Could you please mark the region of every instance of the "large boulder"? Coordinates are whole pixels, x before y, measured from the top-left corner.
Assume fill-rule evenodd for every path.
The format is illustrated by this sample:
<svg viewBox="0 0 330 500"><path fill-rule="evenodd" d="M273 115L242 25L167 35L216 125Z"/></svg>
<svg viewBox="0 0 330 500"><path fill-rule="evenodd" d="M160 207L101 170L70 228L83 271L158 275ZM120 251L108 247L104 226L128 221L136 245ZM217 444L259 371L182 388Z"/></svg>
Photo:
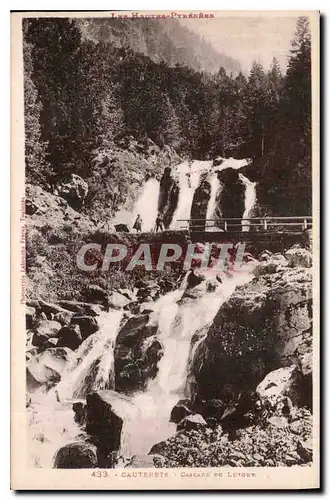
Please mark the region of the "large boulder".
<svg viewBox="0 0 330 500"><path fill-rule="evenodd" d="M69 369L75 365L76 359L76 355L72 350L67 347L56 347L47 349L39 355L35 360L39 364L41 364L50 368L56 371L61 374Z"/></svg>
<svg viewBox="0 0 330 500"><path fill-rule="evenodd" d="M290 267L299 267L308 268L312 267L312 255L311 251L308 250L303 248L292 248L285 252L285 257L288 261Z"/></svg>
<svg viewBox="0 0 330 500"><path fill-rule="evenodd" d="M83 302L64 300L60 301L59 300L59 305L63 308L67 310L82 316L84 315L91 316L99 316L102 311L102 307L98 304L94 304Z"/></svg>
<svg viewBox="0 0 330 500"><path fill-rule="evenodd" d="M58 340L57 347L67 347L75 351L83 341L79 325L77 324L71 324L70 326L66 326L61 329L58 333Z"/></svg>
<svg viewBox="0 0 330 500"><path fill-rule="evenodd" d="M127 225L122 223L114 225L114 227L117 233L118 232L122 232L129 233L130 231Z"/></svg>
<svg viewBox="0 0 330 500"><path fill-rule="evenodd" d="M278 403L286 397L289 397L293 404L300 405L301 403L301 386L302 379L295 365L291 365L291 366L280 368L269 373L259 384L256 389L256 392L260 398L262 404L265 406L274 408Z"/></svg>
<svg viewBox="0 0 330 500"><path fill-rule="evenodd" d="M94 437L98 452L99 466L104 466L108 463L111 452L119 450L121 441L121 434L123 423L123 419L118 415L123 397L113 391L99 391L87 395L86 400L87 405L86 410L86 431ZM128 402L124 400L124 404Z"/></svg>
<svg viewBox="0 0 330 500"><path fill-rule="evenodd" d="M177 426L177 430L187 430L185 431L194 430L199 430L204 428L207 427L207 423L201 415L197 414L193 415L189 415L182 420Z"/></svg>
<svg viewBox="0 0 330 500"><path fill-rule="evenodd" d="M59 372L41 363L36 363L32 361L31 363L27 363L26 372L26 382L27 392L31 393L42 388L47 390L56 385L60 381L61 377Z"/></svg>
<svg viewBox="0 0 330 500"><path fill-rule="evenodd" d="M69 348L56 348L47 349L37 356L31 357L27 363L27 388L30 393L37 389L44 387L46 390L51 388L59 382L61 378L61 374L72 367L75 362L75 355Z"/></svg>
<svg viewBox="0 0 330 500"><path fill-rule="evenodd" d="M115 309L121 309L131 303L131 300L124 295L118 292L114 291L110 294L109 300L109 304L110 308Z"/></svg>
<svg viewBox="0 0 330 500"><path fill-rule="evenodd" d="M58 321L48 320L41 320L36 328L33 329L32 345L39 347L43 344L50 338L58 337L57 336L62 326Z"/></svg>
<svg viewBox="0 0 330 500"><path fill-rule="evenodd" d="M57 451L54 460L54 468L61 469L73 469L94 468L98 466L97 459L97 451L95 446L89 443L83 442L73 442L75 443L70 443L64 446Z"/></svg>
<svg viewBox="0 0 330 500"><path fill-rule="evenodd" d="M75 324L79 325L83 341L91 335L95 333L99 330L99 325L95 317L91 316L83 315L85 316L75 316L72 318L71 325L75 325Z"/></svg>
<svg viewBox="0 0 330 500"><path fill-rule="evenodd" d="M108 304L109 296L108 292L101 288L100 286L96 285L88 285L85 290L84 293L84 298L89 302L106 306Z"/></svg>
<svg viewBox="0 0 330 500"><path fill-rule="evenodd" d="M170 418L170 422L177 423L178 423L188 416L191 415L191 410L189 407L189 400L180 400L173 408L171 412Z"/></svg>
<svg viewBox="0 0 330 500"><path fill-rule="evenodd" d="M123 325L117 336L115 350L114 354L115 358L115 386L118 391L127 391L139 389L143 389L146 385L149 379L155 377L157 373L157 365L163 353L163 348L156 335L158 331L158 324L154 315L151 313L132 317Z"/></svg>
<svg viewBox="0 0 330 500"><path fill-rule="evenodd" d="M292 365L292 359L299 345L311 337L312 311L312 275L308 269L297 269L283 268L280 272L254 278L251 282L236 289L228 301L221 306L204 340L198 345L192 365L191 382L194 396L201 400L219 399L226 404L234 400L244 390L254 389L270 371Z"/></svg>
<svg viewBox="0 0 330 500"><path fill-rule="evenodd" d="M70 206L76 210L79 210L82 206L85 199L88 193L88 183L79 176L75 174L71 174L70 178L65 182L60 183L56 186L57 194L58 194L67 201Z"/></svg>

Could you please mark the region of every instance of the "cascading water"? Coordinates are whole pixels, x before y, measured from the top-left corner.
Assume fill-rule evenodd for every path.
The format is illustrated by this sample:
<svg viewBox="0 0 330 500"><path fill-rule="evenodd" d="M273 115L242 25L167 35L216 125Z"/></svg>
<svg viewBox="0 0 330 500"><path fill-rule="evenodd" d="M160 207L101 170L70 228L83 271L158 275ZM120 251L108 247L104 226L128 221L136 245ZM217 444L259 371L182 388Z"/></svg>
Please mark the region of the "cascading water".
<svg viewBox="0 0 330 500"><path fill-rule="evenodd" d="M180 220L189 220L191 215L191 211L194 194L199 184L201 173L210 169L212 162L200 161L195 161L191 163L185 162L176 167L179 179L179 198L178 205L171 222L170 229L180 229L181 225Z"/></svg>
<svg viewBox="0 0 330 500"><path fill-rule="evenodd" d="M88 392L110 388L111 380L113 376L114 356L114 344L122 315L122 311L110 311L99 316L100 330L86 339L77 350L74 363L62 374L62 378L55 388L46 393L39 391L31 394L31 407L29 411L28 427L30 446L30 463L36 467L52 467L54 455L59 448L77 439L84 441L85 437L80 427L75 423L72 408L72 403L80 398L81 402Z"/></svg>
<svg viewBox="0 0 330 500"><path fill-rule="evenodd" d="M183 297L184 287L168 293L151 305L156 314L159 327L158 338L163 346L164 353L158 365L158 373L155 379L150 381L145 391L135 394L130 401L118 399L116 410L124 421L121 438L121 455L127 458L135 454L148 453L154 444L172 436L176 430L176 425L169 422L171 410L177 401L185 397L189 363L198 343L203 339L199 336L205 334L220 306L232 293L237 285L247 282L252 278L251 269L246 265L229 277L223 272L221 285L213 292L207 292L207 282L214 279L214 271L210 268L206 274L206 280L193 289L198 298ZM114 363L114 345L123 311L111 311L100 316L100 330L85 340L76 353L76 363L62 375L62 380L48 393L33 393L28 425L31 461L35 467L52 467L54 455L59 448L75 440L86 440L87 436L74 421L72 403L79 400L83 402L87 393L112 387L111 383ZM192 348L192 337L198 333L199 339Z"/></svg>
<svg viewBox="0 0 330 500"><path fill-rule="evenodd" d="M211 187L210 198L208 203L207 210L206 219L214 219L215 213L217 206L217 197L220 193L221 189L221 184L218 178L217 172L213 172L210 176L209 180ZM215 231L214 223L215 222L211 222L206 224L206 231Z"/></svg>
<svg viewBox="0 0 330 500"><path fill-rule="evenodd" d="M256 182L250 181L247 177L240 173L239 178L245 187L245 207L243 215L242 226L242 231L249 231L250 227L250 222L243 220L250 217L253 209L256 202Z"/></svg>
<svg viewBox="0 0 330 500"><path fill-rule="evenodd" d="M143 189L134 207L132 221L132 227L137 215L140 214L142 221L142 231L150 231L154 230L158 209L158 203L160 187L160 184L158 180L154 178L149 178L146 182L143 187Z"/></svg>
<svg viewBox="0 0 330 500"><path fill-rule="evenodd" d="M185 392L188 373L189 357L195 351L196 343L192 350L191 343L192 339L196 332L200 335L205 334L220 306L233 292L238 285L248 282L252 277L250 267L246 265L231 277L223 276L223 283L213 292L206 292L206 281L194 289L200 292L200 297L196 299L187 298L181 299L184 291L178 290L170 293L159 299L154 308L158 312L159 318L159 339L164 349L164 354L158 365L158 373L155 379L150 382L145 392L137 394L133 399L134 409L131 414L125 415L124 423L121 440L121 455L129 457L135 454L143 454L148 453L153 445L174 435L177 426L169 421L172 408L178 401L186 396ZM212 271L208 271L213 279Z"/></svg>

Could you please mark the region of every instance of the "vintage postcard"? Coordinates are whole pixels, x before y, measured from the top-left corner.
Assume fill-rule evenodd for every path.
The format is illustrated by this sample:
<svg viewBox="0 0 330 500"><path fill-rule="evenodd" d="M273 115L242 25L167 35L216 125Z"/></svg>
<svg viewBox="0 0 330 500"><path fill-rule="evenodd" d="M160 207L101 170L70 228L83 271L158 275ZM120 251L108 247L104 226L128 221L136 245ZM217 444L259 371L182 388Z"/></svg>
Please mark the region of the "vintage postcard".
<svg viewBox="0 0 330 500"><path fill-rule="evenodd" d="M258 11L96 12L23 12L11 14L12 203L11 482L12 489L131 490L319 489L319 149L319 12Z"/></svg>

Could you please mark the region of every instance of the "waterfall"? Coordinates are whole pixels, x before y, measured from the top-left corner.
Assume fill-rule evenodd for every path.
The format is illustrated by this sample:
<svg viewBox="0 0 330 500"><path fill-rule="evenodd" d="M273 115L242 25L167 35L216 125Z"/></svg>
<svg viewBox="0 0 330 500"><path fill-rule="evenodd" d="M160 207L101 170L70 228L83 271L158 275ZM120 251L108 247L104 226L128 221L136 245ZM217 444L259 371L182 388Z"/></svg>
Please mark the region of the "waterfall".
<svg viewBox="0 0 330 500"><path fill-rule="evenodd" d="M83 401L87 393L91 391L110 388L110 381L113 376L114 358L114 344L122 315L122 311L102 312L99 318L100 330L86 339L80 346L76 352L76 364L62 374L62 378L55 388L46 393L40 391L31 395L32 403L28 415L28 428L30 464L35 467L52 468L54 455L59 448L75 440L83 440L87 437L75 421L73 417L72 403L79 399Z"/></svg>
<svg viewBox="0 0 330 500"><path fill-rule="evenodd" d="M164 348L164 354L158 365L158 373L155 379L148 384L146 391L139 393L133 398L134 408L138 408L138 418L135 410L125 418L121 438L121 454L126 457L130 457L135 454L148 454L153 445L174 435L176 431L176 425L169 421L172 409L179 400L187 396L185 392L188 374L189 360L191 361L191 354L196 351L196 343L192 349L191 342L193 337L196 333L205 335L221 304L228 299L238 285L248 282L252 278L250 266L246 265L244 270L238 272L230 278L224 275L222 284L213 292L206 292L206 282L201 283L196 289L200 288L201 296L197 299L181 298L184 291L178 290L170 292L157 301L155 308L158 313L160 335L158 337Z"/></svg>
<svg viewBox="0 0 330 500"><path fill-rule="evenodd" d="M178 205L171 222L170 229L180 229L181 225L185 226L185 224L178 222L181 219L190 219L192 204L195 191L198 186L203 168L209 167L211 162L195 161L191 163L187 162L182 163L177 168L179 180L179 198Z"/></svg>
<svg viewBox="0 0 330 500"><path fill-rule="evenodd" d="M142 221L142 231L150 231L154 230L158 209L158 203L160 188L160 184L158 180L154 178L149 178L146 182L143 187L143 189L134 207L132 221L131 225L133 225L136 218L137 214L140 214Z"/></svg>
<svg viewBox="0 0 330 500"><path fill-rule="evenodd" d="M239 178L245 187L245 207L243 215L243 219L250 217L256 201L256 182L252 182L246 177L240 173ZM242 231L249 231L250 227L250 222L242 220Z"/></svg>
<svg viewBox="0 0 330 500"><path fill-rule="evenodd" d="M216 209L217 207L217 196L220 192L221 188L221 184L218 178L218 176L217 172L213 172L210 177L209 181L211 186L210 198L208 203L207 210L206 219L210 219L214 218ZM213 221L212 223L206 223L206 230L214 231L215 230L214 225ZM208 225L212 225L211 224L214 226L208 229Z"/></svg>
<svg viewBox="0 0 330 500"><path fill-rule="evenodd" d="M151 304L157 318L158 326L157 337L163 347L163 355L158 364L158 372L155 378L149 382L146 390L125 398L117 397L116 410L124 421L121 438L121 454L127 458L135 454L148 453L153 445L174 435L177 426L169 421L172 408L178 401L186 396L187 379L192 356L196 349L196 343L192 348L192 339L195 334L205 335L214 317L222 303L231 295L237 285L247 282L252 278L251 270L246 263L239 271L230 276L223 273L221 284L212 292L207 292L207 284L210 279L214 280L214 272L211 267L205 273L206 280L194 288L198 298L185 297L183 287L166 294ZM88 436L73 419L72 402L79 400L84 402L86 394L96 390L109 389L113 386L111 382L114 371L114 345L120 326L123 311L110 311L99 316L100 330L86 339L76 351L76 363L63 373L61 381L47 393L32 393L32 404L28 411L29 419L28 425L30 462L37 467L52 467L54 455L61 446L77 440L88 440Z"/></svg>

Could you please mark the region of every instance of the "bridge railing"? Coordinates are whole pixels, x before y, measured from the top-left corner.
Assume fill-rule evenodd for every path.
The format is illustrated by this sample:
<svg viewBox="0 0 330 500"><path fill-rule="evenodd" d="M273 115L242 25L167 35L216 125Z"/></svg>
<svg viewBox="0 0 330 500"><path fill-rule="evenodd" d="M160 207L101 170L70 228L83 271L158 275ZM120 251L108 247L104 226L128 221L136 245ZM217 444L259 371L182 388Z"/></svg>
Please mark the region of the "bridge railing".
<svg viewBox="0 0 330 500"><path fill-rule="evenodd" d="M177 221L180 225L179 230L206 231L248 231L252 228L258 228L257 231L270 231L280 227L283 228L294 229L301 231L312 228L312 216L291 216L289 217L265 217L243 218L230 218L208 219L178 219Z"/></svg>

